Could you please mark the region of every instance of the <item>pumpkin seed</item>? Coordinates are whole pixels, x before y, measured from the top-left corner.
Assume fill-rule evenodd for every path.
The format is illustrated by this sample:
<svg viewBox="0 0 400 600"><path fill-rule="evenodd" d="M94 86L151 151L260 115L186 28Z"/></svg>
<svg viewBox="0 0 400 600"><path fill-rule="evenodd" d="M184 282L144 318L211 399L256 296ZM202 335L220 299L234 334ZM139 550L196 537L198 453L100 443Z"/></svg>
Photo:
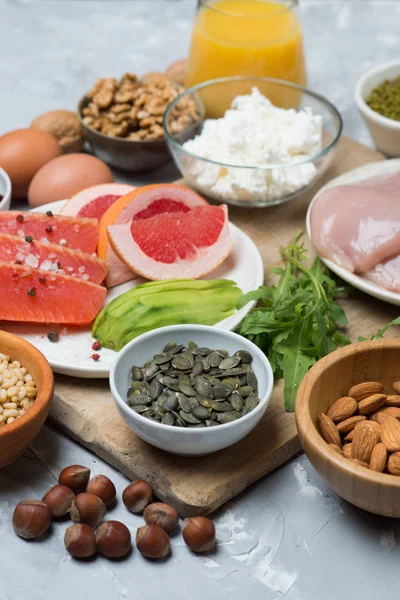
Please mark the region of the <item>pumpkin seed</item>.
<svg viewBox="0 0 400 600"><path fill-rule="evenodd" d="M230 397L229 396L228 401L230 401L231 405L234 410L238 411L242 410L244 403L243 399L239 391L234 391Z"/></svg>
<svg viewBox="0 0 400 600"><path fill-rule="evenodd" d="M203 376L199 376L195 379L194 383L194 387L197 393L203 396L210 397L212 397L212 384Z"/></svg>
<svg viewBox="0 0 400 600"><path fill-rule="evenodd" d="M196 360L193 367L191 375L192 380L194 379L202 373L204 368L203 363L201 360Z"/></svg>
<svg viewBox="0 0 400 600"><path fill-rule="evenodd" d="M240 362L240 358L236 356L232 356L224 359L219 363L219 368L223 370L226 370L235 368Z"/></svg>
<svg viewBox="0 0 400 600"><path fill-rule="evenodd" d="M170 425L174 425L175 421L175 420L174 416L170 413L167 413L162 416L161 421L163 424Z"/></svg>
<svg viewBox="0 0 400 600"><path fill-rule="evenodd" d="M203 357L207 356L211 353L211 349L203 347L197 347L193 352L194 355L199 356L203 356Z"/></svg>
<svg viewBox="0 0 400 600"><path fill-rule="evenodd" d="M221 382L218 382L213 385L212 390L213 398L217 399L220 398L226 398L232 391L231 387Z"/></svg>
<svg viewBox="0 0 400 600"><path fill-rule="evenodd" d="M253 358L251 354L247 351L243 350L239 350L233 355L241 359L242 364L249 364L252 362Z"/></svg>
<svg viewBox="0 0 400 600"><path fill-rule="evenodd" d="M171 362L172 366L179 371L183 371L187 370L191 368L191 362L187 358L182 356L183 355L177 355L179 356L174 356Z"/></svg>
<svg viewBox="0 0 400 600"><path fill-rule="evenodd" d="M258 388L258 384L257 379L253 371L251 371L247 373L247 383L249 387L250 385L253 389L257 389Z"/></svg>
<svg viewBox="0 0 400 600"><path fill-rule="evenodd" d="M224 412L231 411L232 409L230 402L226 401L219 402L217 401L211 401L211 406L214 411L219 412Z"/></svg>
<svg viewBox="0 0 400 600"><path fill-rule="evenodd" d="M175 341L171 341L173 342L169 342L165 347L164 346L163 353L169 353L169 352L177 347L177 345Z"/></svg>
<svg viewBox="0 0 400 600"><path fill-rule="evenodd" d="M198 406L198 407L193 408L192 413L193 416L198 419L203 420L208 419L208 418L210 414L210 410L202 406Z"/></svg>
<svg viewBox="0 0 400 600"><path fill-rule="evenodd" d="M191 413L185 412L182 409L179 413L179 415L184 422L191 424L200 424L201 421L192 415Z"/></svg>
<svg viewBox="0 0 400 600"><path fill-rule="evenodd" d="M154 378L151 383L149 389L150 399L155 400L159 397L163 390L163 386L159 380Z"/></svg>
<svg viewBox="0 0 400 600"><path fill-rule="evenodd" d="M136 366L133 366L131 371L132 377L133 380L138 381L142 381L143 379L143 373L142 369Z"/></svg>
<svg viewBox="0 0 400 600"><path fill-rule="evenodd" d="M196 342L190 341L186 346L171 342L165 346L163 351L155 355L141 367L134 365L131 369L132 382L127 394L127 403L134 411L151 420L176 427L208 427L232 422L253 410L258 405L257 386L257 378L251 366L252 358L251 354L244 350L238 350L231 357L226 349L211 350L205 347L197 347Z"/></svg>
<svg viewBox="0 0 400 600"><path fill-rule="evenodd" d="M247 385L239 387L239 390L238 390L240 394L243 398L247 397L249 394L253 393L254 389L251 385Z"/></svg>
<svg viewBox="0 0 400 600"><path fill-rule="evenodd" d="M190 413L192 409L189 399L183 394L178 392L177 397L179 405L183 412Z"/></svg>

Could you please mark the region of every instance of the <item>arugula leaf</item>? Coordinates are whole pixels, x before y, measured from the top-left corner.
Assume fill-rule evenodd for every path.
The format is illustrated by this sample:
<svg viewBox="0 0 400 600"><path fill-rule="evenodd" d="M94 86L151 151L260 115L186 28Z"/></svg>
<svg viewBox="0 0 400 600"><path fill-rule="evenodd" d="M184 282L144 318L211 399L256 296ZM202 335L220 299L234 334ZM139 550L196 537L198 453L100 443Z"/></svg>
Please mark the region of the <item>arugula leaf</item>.
<svg viewBox="0 0 400 600"><path fill-rule="evenodd" d="M387 330L391 328L393 326L400 325L400 316L388 323L382 328L374 335L370 338L368 338L371 340L382 339ZM367 341L369 339L361 336L359 336L358 340L361 341Z"/></svg>
<svg viewBox="0 0 400 600"><path fill-rule="evenodd" d="M335 301L336 295L344 290L342 283L337 281L318 257L309 268L307 264L307 256L305 246L299 242L302 233L300 230L286 248L281 248L281 253L285 261L285 266L273 268L270 272L279 277L277 285L263 286L239 299L238 309L251 300L257 300L258 304L247 315L238 329L239 333L257 344L269 358L276 379L284 377L285 382L284 389L285 407L286 411L293 411L298 387L302 379L310 367L319 359L337 348L350 342L337 328L347 326L347 318L343 310Z"/></svg>

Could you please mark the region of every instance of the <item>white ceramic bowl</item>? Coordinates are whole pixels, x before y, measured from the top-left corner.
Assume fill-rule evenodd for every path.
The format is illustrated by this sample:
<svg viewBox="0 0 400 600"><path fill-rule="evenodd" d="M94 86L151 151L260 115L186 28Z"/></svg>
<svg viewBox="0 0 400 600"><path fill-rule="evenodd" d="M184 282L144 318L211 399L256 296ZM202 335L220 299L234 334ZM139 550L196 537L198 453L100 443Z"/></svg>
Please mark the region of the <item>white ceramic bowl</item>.
<svg viewBox="0 0 400 600"><path fill-rule="evenodd" d="M11 183L10 179L8 175L4 170L0 168L0 195L4 197L0 201L0 210L9 210L11 203Z"/></svg>
<svg viewBox="0 0 400 600"><path fill-rule="evenodd" d="M246 436L259 422L268 406L273 386L273 374L269 361L259 348L251 342L235 333L208 326L196 325L177 325L157 329L138 337L124 347L111 369L110 376L111 391L121 416L136 434L145 441L161 449L171 453L191 456L208 454L230 446ZM127 392L130 386L132 365L141 365L163 349L166 344L171 341L186 345L191 340L202 346L213 348L224 348L231 354L240 349L249 351L253 357L252 367L258 380L259 403L253 411L233 422L209 428L187 428L165 425L143 417L135 412L126 404Z"/></svg>
<svg viewBox="0 0 400 600"><path fill-rule="evenodd" d="M393 79L400 76L400 61L396 60L371 69L361 76L356 85L355 96L355 100L358 108L378 149L390 157L400 157L400 122L383 116L371 109L366 103L366 99L373 89L387 79Z"/></svg>

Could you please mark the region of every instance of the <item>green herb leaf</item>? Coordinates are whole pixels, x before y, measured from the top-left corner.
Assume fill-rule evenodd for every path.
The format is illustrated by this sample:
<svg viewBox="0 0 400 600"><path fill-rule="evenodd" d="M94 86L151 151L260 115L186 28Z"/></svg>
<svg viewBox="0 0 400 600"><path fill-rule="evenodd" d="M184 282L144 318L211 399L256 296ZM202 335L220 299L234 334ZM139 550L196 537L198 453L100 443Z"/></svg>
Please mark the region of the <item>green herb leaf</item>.
<svg viewBox="0 0 400 600"><path fill-rule="evenodd" d="M307 370L319 359L337 348L350 342L337 328L347 326L347 318L343 310L335 301L336 294L343 289L343 285L335 279L319 258L315 259L311 267L307 267L307 255L304 245L299 242L302 232L298 232L293 240L285 248L281 248L281 253L285 261L285 266L269 270L279 277L277 285L263 286L239 299L238 309L251 300L258 300L258 305L251 310L239 327L239 333L257 344L269 358L276 379L283 377L285 381L284 392L286 410L293 411L298 387Z"/></svg>
<svg viewBox="0 0 400 600"><path fill-rule="evenodd" d="M370 340L374 340L383 338L384 334L393 326L400 325L400 316L388 323L382 328L374 335L370 338L369 337ZM359 335L358 341L367 341L369 339Z"/></svg>

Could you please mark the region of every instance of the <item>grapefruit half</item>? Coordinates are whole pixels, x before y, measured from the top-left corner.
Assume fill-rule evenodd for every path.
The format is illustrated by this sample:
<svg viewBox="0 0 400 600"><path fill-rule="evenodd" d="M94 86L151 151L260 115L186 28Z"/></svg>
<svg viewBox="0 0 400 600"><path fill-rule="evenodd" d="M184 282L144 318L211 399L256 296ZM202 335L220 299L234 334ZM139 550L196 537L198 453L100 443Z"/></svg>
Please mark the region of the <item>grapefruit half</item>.
<svg viewBox="0 0 400 600"><path fill-rule="evenodd" d="M108 227L119 224L129 223L136 213L146 209L152 203L151 211L156 213L177 210L191 209L196 206L208 206L207 202L200 196L191 190L175 184L155 184L138 188L123 196L113 203L103 216L100 222L100 232L98 248L98 256L107 261L108 269L106 280L107 287L115 286L130 280L136 276L131 267L119 258L110 245L108 235Z"/></svg>
<svg viewBox="0 0 400 600"><path fill-rule="evenodd" d="M110 183L88 187L74 195L65 205L60 213L68 216L89 217L96 218L100 220L109 207L121 197L135 189L133 185Z"/></svg>
<svg viewBox="0 0 400 600"><path fill-rule="evenodd" d="M190 189L175 185L160 184L141 188L131 194L131 202L125 205L123 221L107 227L110 244L117 255L133 272L151 280L162 280L176 278L199 278L216 269L232 250L232 243L229 230L227 205L211 206L197 194Z"/></svg>

